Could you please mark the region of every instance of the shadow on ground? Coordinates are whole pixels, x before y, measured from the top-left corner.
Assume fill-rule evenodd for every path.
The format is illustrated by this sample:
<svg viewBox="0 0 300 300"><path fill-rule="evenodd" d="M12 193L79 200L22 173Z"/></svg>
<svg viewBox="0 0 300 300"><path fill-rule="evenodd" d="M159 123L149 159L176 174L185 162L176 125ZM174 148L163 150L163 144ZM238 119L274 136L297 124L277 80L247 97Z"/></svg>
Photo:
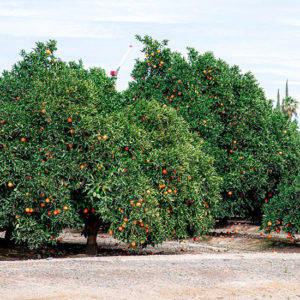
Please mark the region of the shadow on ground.
<svg viewBox="0 0 300 300"><path fill-rule="evenodd" d="M140 255L173 255L211 253L247 253L260 252L291 253L300 253L300 246L298 238L298 243L291 243L279 237L272 239L267 239L258 234L258 229L253 227L242 228L237 226L235 227L220 228L212 232L207 236L200 237L196 242L192 239L180 240L169 240L156 247L148 246L148 248L129 251L124 243L119 242L107 234L103 233L98 235L98 256L117 256ZM47 259L69 257L69 258L80 257L85 257L85 238L79 232L69 231L66 230L62 236L62 242L55 246L42 247L38 249L32 250L23 245L6 245L4 238L0 238L0 260L16 260L39 259Z"/></svg>

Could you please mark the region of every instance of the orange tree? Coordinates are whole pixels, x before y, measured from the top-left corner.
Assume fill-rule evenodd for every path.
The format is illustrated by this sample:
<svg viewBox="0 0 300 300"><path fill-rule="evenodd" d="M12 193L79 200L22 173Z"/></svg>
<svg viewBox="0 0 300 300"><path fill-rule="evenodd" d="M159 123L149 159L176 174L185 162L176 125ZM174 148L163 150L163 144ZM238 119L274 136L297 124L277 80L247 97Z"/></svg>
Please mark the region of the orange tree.
<svg viewBox="0 0 300 300"><path fill-rule="evenodd" d="M31 53L21 52L22 60L13 66L11 72L5 71L0 80L1 100L1 144L0 148L1 164L1 200L0 227L7 229L6 233L7 239L13 238L19 242L25 242L34 247L45 242L54 240L56 235L66 226L73 226L80 222L80 215L73 214L70 210L72 197L81 187L84 181L81 175L87 167L89 157L85 158L86 149L92 147L88 141L88 134L85 129L90 127L85 115L90 117L97 116L102 104L101 100L117 94L113 90L113 80L106 77L102 69L93 69L89 72L84 70L81 62L77 64L73 62L67 64L55 58L56 43L50 40L47 44L39 43ZM96 83L102 83L101 88L96 88Z"/></svg>
<svg viewBox="0 0 300 300"><path fill-rule="evenodd" d="M280 154L277 158L277 168L273 167L272 170L274 176L280 177L280 181L276 189L275 195L265 200L265 204L263 208L264 215L263 222L263 228L270 238L273 231L279 233L281 230L287 232L287 237L292 243L294 240L294 234L300 232L300 163L299 159L300 149L300 133L297 129L297 122L290 122L290 117L283 112L275 110L272 116L270 130L279 142L280 147L275 150ZM291 152L290 149L295 149L296 151Z"/></svg>
<svg viewBox="0 0 300 300"><path fill-rule="evenodd" d="M159 243L170 237L184 237L188 235L197 235L207 231L213 224L213 212L218 199L220 178L215 174L212 158L202 152L201 141L188 131L188 124L170 107L162 107L155 102L138 101L134 106L124 107L124 98L114 90L114 80L106 77L102 69L85 70L81 63L65 63L54 56L56 46L54 41L45 44L41 43L30 53L21 52L23 59L9 72L5 71L0 79L0 117L1 121L0 132L1 185L0 190L0 227L8 230L8 238L32 247L55 242L63 228L85 226L84 233L87 237L87 253L96 254L96 238L99 227L105 225L111 235L128 243L128 247L134 248Z"/></svg>
<svg viewBox="0 0 300 300"><path fill-rule="evenodd" d="M295 234L300 232L300 209L299 211L300 203L300 172L298 175L294 175L287 177L283 180L282 180L278 186L278 194L269 201L269 202L264 205L264 213L263 228L270 238L273 232L281 233L281 230L287 232L287 237L289 241L294 242L295 238Z"/></svg>
<svg viewBox="0 0 300 300"><path fill-rule="evenodd" d="M252 218L257 220L261 220L263 203L274 195L276 187L282 177L287 171L296 173L290 166L299 164L299 151L295 148L286 146L285 160L281 158L281 150L283 146L272 129L272 103L265 98L263 91L258 85L254 76L250 73L243 74L236 65L231 67L225 62L216 58L209 52L201 55L192 48L188 48L187 58L167 47L167 41L160 42L148 36L142 38L137 35L137 39L143 43L143 52L146 57L137 60L132 73L133 80L125 94L128 99L133 102L140 98L151 99L152 96L163 105L172 106L189 123L191 131L196 133L203 140L206 151L215 157L215 166L219 175L223 178L222 199L217 216L222 217L239 216Z"/></svg>

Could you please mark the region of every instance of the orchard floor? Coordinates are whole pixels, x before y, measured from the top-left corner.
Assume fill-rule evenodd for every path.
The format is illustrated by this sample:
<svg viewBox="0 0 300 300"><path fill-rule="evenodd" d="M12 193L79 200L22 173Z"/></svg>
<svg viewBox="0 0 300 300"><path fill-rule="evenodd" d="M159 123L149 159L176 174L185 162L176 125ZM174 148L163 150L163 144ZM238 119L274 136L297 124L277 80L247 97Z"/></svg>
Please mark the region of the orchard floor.
<svg viewBox="0 0 300 300"><path fill-rule="evenodd" d="M85 239L78 233L65 231L63 242L58 248L48 249L43 249L37 252L31 252L21 247L7 247L1 246L1 232L0 236L0 299L24 299L28 300L47 299L148 299L300 299L300 251L299 242L295 244L283 242L282 236L278 236L271 240L262 238L257 233L257 227L245 225L237 225L221 229L195 242L191 239L183 241L168 241L155 248L150 247L143 250L132 253L127 252L125 245L104 234L98 235L99 253L97 257L90 258L83 255Z"/></svg>

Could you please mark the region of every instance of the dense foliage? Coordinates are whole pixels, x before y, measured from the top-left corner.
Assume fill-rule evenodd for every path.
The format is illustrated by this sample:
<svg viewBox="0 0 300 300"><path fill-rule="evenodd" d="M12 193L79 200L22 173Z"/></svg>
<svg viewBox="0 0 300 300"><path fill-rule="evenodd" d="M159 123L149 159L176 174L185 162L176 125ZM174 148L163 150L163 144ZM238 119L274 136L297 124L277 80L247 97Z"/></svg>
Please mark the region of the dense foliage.
<svg viewBox="0 0 300 300"><path fill-rule="evenodd" d="M294 241L294 234L300 232L300 189L299 185L300 163L299 159L300 153L299 144L300 146L300 134L297 130L297 126L296 122L290 122L290 117L285 114L277 110L276 109L272 115L270 130L273 136L281 147L277 149L281 154L276 165L273 166L271 170L274 178L280 178L279 184L276 187L275 193L269 197L265 199L265 204L263 208L264 216L263 223L262 225L269 237L271 237L271 233L276 231L278 233L282 230L288 233L287 238L292 241ZM294 151L289 150L294 148Z"/></svg>
<svg viewBox="0 0 300 300"><path fill-rule="evenodd" d="M114 80L107 77L101 69L84 70L82 63L66 63L53 56L56 49L55 41L45 44L41 43L30 53L21 52L23 59L0 77L0 142L0 176L0 227L9 230L15 242L23 242L32 247L47 243L54 243L64 227L78 227L85 224L84 234L88 237L88 253L95 253L97 232L100 226L106 225L110 234L129 243L127 247L138 247L161 242L170 237L182 237L201 234L213 225L213 215L219 196L219 178L215 174L212 158L203 153L201 140L189 131L188 125L173 108L160 106L155 102L140 100L133 106L124 106L124 99L114 88Z"/></svg>
<svg viewBox="0 0 300 300"><path fill-rule="evenodd" d="M222 217L240 216L260 220L262 215L262 209L263 203L273 197L278 192L277 185L287 173L296 175L299 164L299 145L298 140L289 138L298 134L296 128L281 112L279 116L274 115L271 101L266 100L264 93L251 73L242 73L237 66L230 67L227 63L214 57L212 53L199 54L195 49L189 47L186 57L176 52L167 47L167 41L160 42L148 36L142 38L137 35L137 39L143 43L142 51L145 55L144 59L137 59L132 74L133 79L126 94L127 98L133 102L140 98L149 100L153 98L160 102L163 106L174 107L183 118L189 123L191 131L196 133L204 142L204 149L215 158L215 166L219 175L223 178L222 193L222 199L217 216Z"/></svg>
<svg viewBox="0 0 300 300"><path fill-rule="evenodd" d="M300 172L297 176L293 176L285 179L285 181L282 181L278 187L279 193L266 204L264 208L265 213L264 218L263 226L265 230L269 237L271 237L273 232L280 233L282 229L283 231L287 232L287 237L292 243L294 240L294 234L300 232L300 213L299 209L300 205Z"/></svg>

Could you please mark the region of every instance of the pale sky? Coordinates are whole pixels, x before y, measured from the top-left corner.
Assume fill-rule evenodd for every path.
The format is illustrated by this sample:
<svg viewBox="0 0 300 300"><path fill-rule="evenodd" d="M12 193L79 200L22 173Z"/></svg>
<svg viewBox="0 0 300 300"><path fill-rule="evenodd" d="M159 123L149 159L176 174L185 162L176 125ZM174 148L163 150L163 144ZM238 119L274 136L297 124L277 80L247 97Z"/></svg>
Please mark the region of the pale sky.
<svg viewBox="0 0 300 300"><path fill-rule="evenodd" d="M20 49L31 50L36 42L54 39L58 42L58 55L65 61L82 59L86 67L98 66L104 68L108 73L116 68L129 45L133 44L133 49L119 72L117 88L121 90L126 88L135 59L140 56L141 44L135 41L134 34L149 35L156 39L168 39L170 48L185 54L187 45L196 48L200 53L210 51L230 64L238 64L244 73L250 70L256 77L260 85L265 91L267 97L275 100L278 87L283 97L286 79L289 79L289 94L300 101L300 0L187 0L183 1L175 0L81 0L0 0L0 72L11 67L19 58Z"/></svg>

